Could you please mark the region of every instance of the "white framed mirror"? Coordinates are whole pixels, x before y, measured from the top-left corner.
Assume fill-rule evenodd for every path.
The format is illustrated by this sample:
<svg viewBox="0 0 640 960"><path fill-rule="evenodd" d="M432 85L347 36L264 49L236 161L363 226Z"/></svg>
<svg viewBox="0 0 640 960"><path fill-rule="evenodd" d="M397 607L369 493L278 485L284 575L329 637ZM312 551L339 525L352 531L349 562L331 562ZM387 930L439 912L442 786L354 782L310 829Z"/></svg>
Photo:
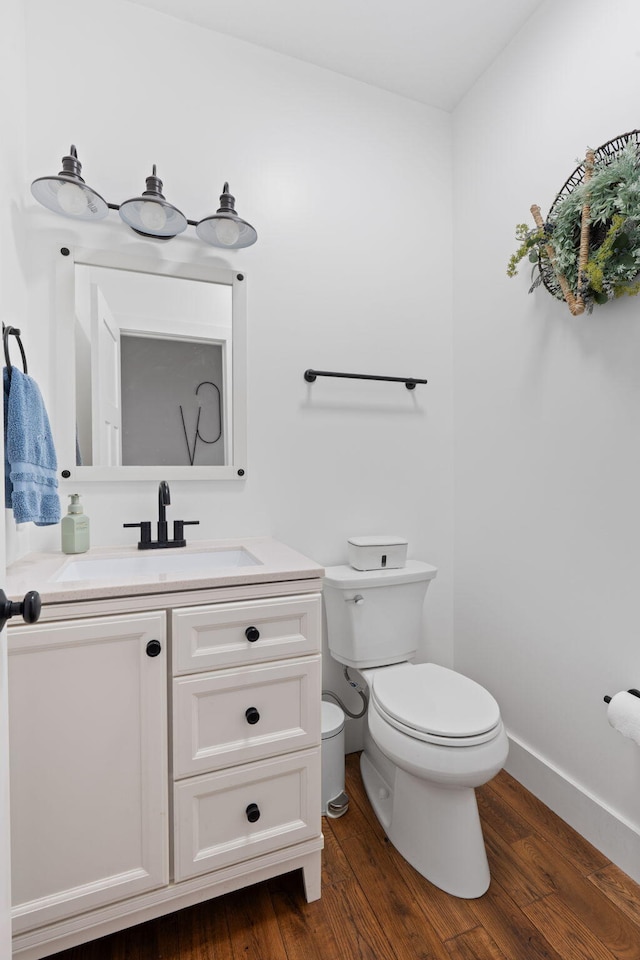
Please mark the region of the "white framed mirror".
<svg viewBox="0 0 640 960"><path fill-rule="evenodd" d="M60 477L71 480L123 480L244 479L246 468L246 275L230 269L149 258L134 258L123 252L62 247L57 272L58 407L60 416L57 444Z"/></svg>

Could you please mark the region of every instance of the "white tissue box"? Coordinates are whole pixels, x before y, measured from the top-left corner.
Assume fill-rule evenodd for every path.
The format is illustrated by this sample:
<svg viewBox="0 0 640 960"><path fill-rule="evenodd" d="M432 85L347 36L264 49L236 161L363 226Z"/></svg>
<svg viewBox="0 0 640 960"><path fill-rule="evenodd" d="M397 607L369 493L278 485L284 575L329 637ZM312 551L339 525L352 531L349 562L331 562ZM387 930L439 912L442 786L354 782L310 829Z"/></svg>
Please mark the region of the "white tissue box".
<svg viewBox="0 0 640 960"><path fill-rule="evenodd" d="M348 539L348 562L354 568L361 571L391 568L401 568L405 566L408 546L408 540L399 537L379 535L375 536L353 537Z"/></svg>

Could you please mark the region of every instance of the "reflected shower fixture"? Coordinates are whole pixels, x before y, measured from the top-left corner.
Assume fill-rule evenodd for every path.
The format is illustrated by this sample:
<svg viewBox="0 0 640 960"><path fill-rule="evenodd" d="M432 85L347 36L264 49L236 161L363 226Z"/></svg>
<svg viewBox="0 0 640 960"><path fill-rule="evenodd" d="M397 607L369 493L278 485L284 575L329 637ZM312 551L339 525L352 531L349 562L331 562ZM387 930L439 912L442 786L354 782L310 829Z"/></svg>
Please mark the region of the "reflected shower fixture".
<svg viewBox="0 0 640 960"><path fill-rule="evenodd" d="M229 193L229 184L225 183L217 212L199 221L187 219L178 209L166 200L162 192L163 183L156 173L156 164L152 168L152 174L146 178L146 189L141 195L117 204L109 203L85 183L81 175L82 166L77 157L76 147L71 145L69 155L62 158L62 169L57 176L37 178L31 185L31 192L36 200L53 212L72 218L84 220L97 220L106 217L110 209L119 211L120 218L137 234L149 239L167 240L180 234L190 225L195 227L197 236L206 243L220 248L238 249L252 245L257 239L257 231L248 223L235 213L235 198Z"/></svg>

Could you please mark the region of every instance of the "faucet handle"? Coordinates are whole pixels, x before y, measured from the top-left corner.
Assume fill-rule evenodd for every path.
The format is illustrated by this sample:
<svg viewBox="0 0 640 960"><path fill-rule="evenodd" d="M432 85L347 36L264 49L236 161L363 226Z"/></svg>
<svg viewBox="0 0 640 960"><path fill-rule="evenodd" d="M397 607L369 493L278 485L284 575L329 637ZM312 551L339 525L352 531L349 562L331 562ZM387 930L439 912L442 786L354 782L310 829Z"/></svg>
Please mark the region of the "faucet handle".
<svg viewBox="0 0 640 960"><path fill-rule="evenodd" d="M123 528L140 528L141 534L140 544L151 542L151 521L142 521L144 522L132 523L124 523Z"/></svg>
<svg viewBox="0 0 640 960"><path fill-rule="evenodd" d="M199 525L200 521L192 521L174 520L173 528L174 530L174 535L173 537L174 541L180 541L184 539L184 532L183 528L187 525Z"/></svg>

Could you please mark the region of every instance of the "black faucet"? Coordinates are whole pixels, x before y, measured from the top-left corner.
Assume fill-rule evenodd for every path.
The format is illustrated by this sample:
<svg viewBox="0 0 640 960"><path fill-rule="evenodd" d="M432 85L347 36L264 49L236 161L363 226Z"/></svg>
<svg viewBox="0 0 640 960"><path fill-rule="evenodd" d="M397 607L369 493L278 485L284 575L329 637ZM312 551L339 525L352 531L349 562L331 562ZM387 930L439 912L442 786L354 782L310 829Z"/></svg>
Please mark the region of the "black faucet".
<svg viewBox="0 0 640 960"><path fill-rule="evenodd" d="M158 513L157 536L158 542L165 542L168 540L166 514L166 506L170 505L171 501L170 494L170 489L167 481L163 480L159 482L158 497Z"/></svg>
<svg viewBox="0 0 640 960"><path fill-rule="evenodd" d="M141 531L141 538L138 544L138 549L152 549L178 547L186 547L186 541L184 537L184 525L198 525L200 521L192 521L174 520L173 529L173 539L168 540L168 524L166 518L166 506L170 505L171 501L169 483L163 479L159 484L158 493L158 507L157 540L152 540L151 531L151 521L144 521L136 523L125 523L122 527L129 528L139 527Z"/></svg>

